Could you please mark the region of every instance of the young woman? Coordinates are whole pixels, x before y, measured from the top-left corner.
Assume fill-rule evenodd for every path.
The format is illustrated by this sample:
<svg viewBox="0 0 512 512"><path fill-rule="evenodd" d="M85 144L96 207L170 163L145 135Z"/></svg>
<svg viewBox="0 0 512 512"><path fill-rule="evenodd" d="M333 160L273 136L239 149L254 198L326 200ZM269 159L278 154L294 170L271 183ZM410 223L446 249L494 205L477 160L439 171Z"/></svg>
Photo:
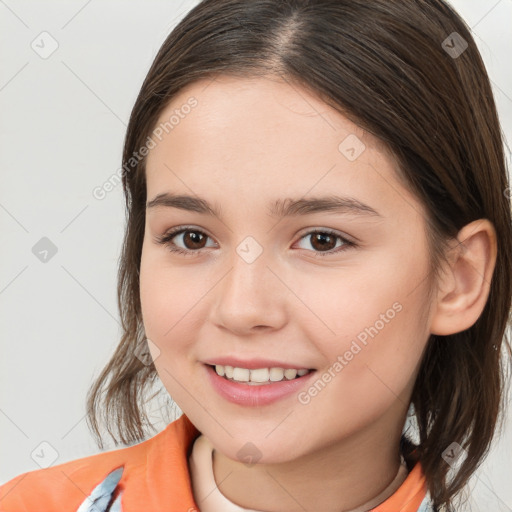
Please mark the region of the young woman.
<svg viewBox="0 0 512 512"><path fill-rule="evenodd" d="M128 216L119 276L119 298L124 334L116 351L89 394L89 423L102 448L100 423L125 447L21 475L0 487L0 510L157 511L350 511L405 512L451 510L490 447L503 407L510 343L505 335L512 298L512 230L510 192L499 124L488 76L468 28L443 0L205 0L191 10L164 42L146 78L132 112L124 146L123 181ZM152 438L146 436L145 392L158 377L184 414Z"/></svg>

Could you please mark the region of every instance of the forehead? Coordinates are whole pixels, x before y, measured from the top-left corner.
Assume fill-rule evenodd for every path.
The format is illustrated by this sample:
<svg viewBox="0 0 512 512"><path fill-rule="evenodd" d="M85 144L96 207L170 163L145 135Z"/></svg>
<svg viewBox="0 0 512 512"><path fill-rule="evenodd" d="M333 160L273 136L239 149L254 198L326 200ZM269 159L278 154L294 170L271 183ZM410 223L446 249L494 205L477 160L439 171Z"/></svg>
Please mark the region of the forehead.
<svg viewBox="0 0 512 512"><path fill-rule="evenodd" d="M160 128L159 137L152 137L156 145L149 153L146 166L148 198L171 189L213 197L210 191L215 190L231 195L240 193L243 188L247 194L281 197L286 191L287 195L302 196L310 190L314 193L345 192L375 206L378 210L410 208L415 199L397 180L395 160L379 140L366 132L316 96L288 81L264 78L244 79L236 77L223 76L197 81L181 90L164 109L155 128Z"/></svg>
<svg viewBox="0 0 512 512"><path fill-rule="evenodd" d="M378 146L378 140L347 119L333 108L314 95L290 81L277 78L241 78L229 76L222 76L200 80L190 84L179 92L164 109L156 125L164 127L165 123L174 117L173 125L171 129L176 136L186 124L188 131L193 130L205 140L225 138L225 146L232 140L239 144L244 141L248 145L254 145L256 141L264 141L267 145L273 142L272 147L282 147L288 142L306 140L312 142L323 142L321 150L329 146L336 148L341 136L351 134L356 135L367 144ZM312 153L310 144L305 148L297 144L293 152L297 154ZM274 142L272 136L277 133L287 138ZM196 104L192 109L187 106L192 103ZM222 130L231 130L227 134Z"/></svg>

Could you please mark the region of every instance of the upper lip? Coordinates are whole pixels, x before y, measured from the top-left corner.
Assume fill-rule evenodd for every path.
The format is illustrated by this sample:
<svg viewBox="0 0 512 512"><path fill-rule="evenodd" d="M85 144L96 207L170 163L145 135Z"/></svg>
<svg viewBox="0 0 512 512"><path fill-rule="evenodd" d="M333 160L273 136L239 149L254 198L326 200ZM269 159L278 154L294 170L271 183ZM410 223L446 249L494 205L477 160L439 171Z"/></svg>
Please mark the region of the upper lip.
<svg viewBox="0 0 512 512"><path fill-rule="evenodd" d="M312 369L301 364L292 364L281 361L268 359L261 359L259 358L247 360L243 360L230 356L226 356L224 357L219 357L205 361L203 362L206 364L215 366L216 365L229 366L249 369L272 368L295 369Z"/></svg>

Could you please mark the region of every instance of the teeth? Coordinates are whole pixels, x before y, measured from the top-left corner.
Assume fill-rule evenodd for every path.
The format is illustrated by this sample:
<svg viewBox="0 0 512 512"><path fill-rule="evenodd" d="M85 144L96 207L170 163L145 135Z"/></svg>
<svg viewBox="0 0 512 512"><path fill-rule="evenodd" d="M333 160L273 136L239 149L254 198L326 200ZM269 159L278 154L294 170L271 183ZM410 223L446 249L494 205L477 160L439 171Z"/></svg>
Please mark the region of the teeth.
<svg viewBox="0 0 512 512"><path fill-rule="evenodd" d="M292 369L288 369L284 370L284 377L290 380L294 379L297 375L298 370Z"/></svg>
<svg viewBox="0 0 512 512"><path fill-rule="evenodd" d="M250 378L250 370L248 369L241 368L235 367L233 371L233 380L235 380L241 382L249 382Z"/></svg>
<svg viewBox="0 0 512 512"><path fill-rule="evenodd" d="M263 383L268 381L269 379L269 369L267 368L264 368L260 369L254 369L250 371L250 381L252 382Z"/></svg>
<svg viewBox="0 0 512 512"><path fill-rule="evenodd" d="M283 380L284 376L284 370L281 368L271 368L270 371L270 381L275 382Z"/></svg>
<svg viewBox="0 0 512 512"><path fill-rule="evenodd" d="M215 370L218 375L238 382L253 383L258 384L272 382L278 382L284 380L291 380L306 375L310 371L307 369L295 369L271 368L250 369L220 365L215 365Z"/></svg>

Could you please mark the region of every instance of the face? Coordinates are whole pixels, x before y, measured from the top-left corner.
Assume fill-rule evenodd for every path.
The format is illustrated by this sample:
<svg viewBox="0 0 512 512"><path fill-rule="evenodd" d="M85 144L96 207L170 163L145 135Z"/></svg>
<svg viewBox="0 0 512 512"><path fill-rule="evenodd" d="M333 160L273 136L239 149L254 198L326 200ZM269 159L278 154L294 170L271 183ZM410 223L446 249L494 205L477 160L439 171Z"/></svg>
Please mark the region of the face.
<svg viewBox="0 0 512 512"><path fill-rule="evenodd" d="M249 441L257 447L260 463L283 462L346 443L366 432L375 440L402 426L419 363L428 337L426 213L421 205L396 178L396 163L377 140L307 91L278 80L224 77L194 83L179 93L160 116L159 127L174 115L171 129L155 131L147 165L147 209L140 275L141 299L145 330L158 374L172 398L215 448L233 460L240 458ZM227 389L207 363L228 361L243 368L284 367L313 370L299 379L256 386L231 383ZM325 208L326 202L302 204L283 215L293 200L350 198L352 207ZM206 201L217 216L189 201L152 201L166 193ZM235 376L242 379L251 373L240 370ZM175 228L187 229L166 237Z"/></svg>

